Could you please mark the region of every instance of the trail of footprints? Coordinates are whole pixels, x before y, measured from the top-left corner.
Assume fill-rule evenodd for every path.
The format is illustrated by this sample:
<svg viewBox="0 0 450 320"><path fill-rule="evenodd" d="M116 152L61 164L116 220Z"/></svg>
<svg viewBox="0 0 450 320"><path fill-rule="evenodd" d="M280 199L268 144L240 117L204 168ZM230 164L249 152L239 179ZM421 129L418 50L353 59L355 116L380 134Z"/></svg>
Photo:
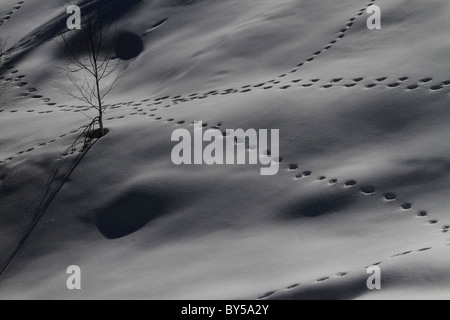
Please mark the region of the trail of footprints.
<svg viewBox="0 0 450 320"><path fill-rule="evenodd" d="M20 97L23 98L28 97L34 99L38 99L50 107L56 106L58 104L51 102L50 98L43 97L43 96L37 93L39 91L35 88L31 87L27 89L26 86L29 84L25 81L26 75L20 74L18 70L12 65L6 65L5 67L6 71L0 76L0 81L5 83L12 84L17 88L22 89L26 89L25 93L20 94ZM44 114L53 113L54 111L53 109L43 110L37 111L33 109L20 110L16 109L10 110L0 109L0 113L23 113L27 114L32 113ZM83 106L83 110L87 110L89 109Z"/></svg>
<svg viewBox="0 0 450 320"><path fill-rule="evenodd" d="M258 297L257 300L261 300L268 299L277 293L287 292L291 290L295 289L307 284L295 283L285 288L268 292ZM344 278L351 273L349 272L340 272L333 275L322 277L315 280L315 283L321 283L334 278ZM430 250L433 248L428 247L422 248L417 250L404 252L393 256L390 258L394 258L404 256L411 254L425 252ZM366 267L364 270L371 266L379 266L384 262L378 262Z"/></svg>
<svg viewBox="0 0 450 320"><path fill-rule="evenodd" d="M115 110L123 108L131 108L131 112L117 116L111 116L106 118L107 121L119 120L129 116L148 116L153 118L158 121L163 120L156 112L162 109L170 108L177 105L220 95L236 94L250 92L249 86L264 89L270 89L263 84L259 84L254 86L248 85L242 87L242 89L227 89L222 91L216 90L209 91L205 93L195 93L184 96L179 95L171 97L167 96L154 99L145 99L138 102L134 101L113 104L107 106L108 110ZM290 81L300 87L305 87L310 88L314 86L322 88L329 88L332 86L343 88L349 87L362 86L365 88L372 88L377 85L389 88L398 88L399 86L391 84L387 77L378 78L365 84L362 77L346 81L342 78L336 78L323 82L318 79L303 81L300 79ZM402 77L397 81L402 81L405 88L410 91L420 88L433 91L438 91L447 87L450 91L450 80L443 81L428 88L423 86L433 80L428 78L417 81L417 85L408 85L407 81L408 77ZM60 111L71 112L89 111L82 106L69 106L63 105L58 107ZM286 87L281 85L280 90L286 90L290 88L294 88L294 86ZM168 122L172 122L172 119L167 119Z"/></svg>
<svg viewBox="0 0 450 320"><path fill-rule="evenodd" d="M1 19L0 17L0 27L4 25L5 23L9 21L14 13L19 10L24 3L24 1L21 1L17 3L10 12L6 13Z"/></svg>
<svg viewBox="0 0 450 320"><path fill-rule="evenodd" d="M20 51L20 49L27 48L31 46L33 41L41 39L45 37L47 33L54 25L48 25L40 29L27 36L19 41L18 43L8 50L9 52ZM24 5L25 1L19 1L13 8L11 11L4 15L4 17L0 19L0 27L2 26L11 19L12 15L16 12ZM8 56L3 60L7 61L12 57Z"/></svg>
<svg viewBox="0 0 450 320"><path fill-rule="evenodd" d="M341 184L346 188L359 188L359 191L362 196L373 196L378 194L376 187L368 185L358 186L357 180L347 180ZM429 225L437 225L439 221L438 220L429 218L428 212L424 210L413 212L413 216L423 219L427 219ZM300 286L300 283L296 283L286 288L265 293L265 294L257 298L258 300L267 299L279 292L294 289ZM324 282L333 278L342 278L348 275L351 272L340 272L332 276L324 276L314 281L318 283ZM378 193L382 196L379 199L387 202L398 201L397 195L392 192L387 192L383 193ZM407 251L396 254L389 258L395 258L405 256L414 253L418 253L428 251L432 249L430 246L413 251ZM326 181L329 186L335 185L339 184L339 180L335 178L328 179L324 176L319 176L315 179L318 181ZM403 212L413 211L413 207L411 203L407 202L399 202L399 206ZM295 175L295 179L304 179L312 176L312 171L303 171L303 172ZM300 169L297 164L291 164L287 167L289 171L296 171ZM440 228L442 233L448 233L450 229L450 225L445 225ZM378 262L370 265L371 266L377 266L382 264L384 262ZM365 269L366 269L370 266L366 266ZM446 245L450 246L450 243Z"/></svg>
<svg viewBox="0 0 450 320"><path fill-rule="evenodd" d="M362 76L350 79L336 78L324 81L317 79L295 79L290 81L289 84L276 85L282 83L277 80L271 80L266 83L261 83L254 85L246 85L239 88L233 88L222 90L214 90L203 93L195 93L184 96L164 97L155 99L149 104L150 99L143 100L139 103L131 102L119 103L107 106L108 110L114 110L123 107L139 107L136 112L133 112L129 115L143 114L145 108L150 107L159 107L164 104L165 108L184 103L208 98L219 95L223 96L233 94L247 93L257 89L265 90L274 89L285 90L297 88L312 88L314 87L323 89L336 88L353 88L358 87L368 89L379 87L391 89L395 88L399 89L404 88L407 92L411 92L420 89L432 92L444 92L449 93L450 89L450 80L439 81L435 81L431 78L424 78L417 81L411 80L407 77L401 77L394 80L384 77L379 77L375 79L365 80ZM10 110L0 109L0 113L4 112L15 113L37 113L43 115L57 111L60 112L72 112L77 113L90 111L90 108L82 105L70 105L58 104L43 96L37 93L37 89L33 87L29 87L21 96L41 101L52 109L37 111L33 109L23 110ZM19 72L12 66L8 66L7 69L14 69L6 75L0 76L0 81L13 82L20 88L25 87L28 83L24 81L25 75L15 75ZM107 120L121 119L125 116L111 117ZM158 108L154 108L149 111L156 111Z"/></svg>
<svg viewBox="0 0 450 320"><path fill-rule="evenodd" d="M368 7L374 4L376 0L370 0L370 2L361 9L351 18L347 21L345 26L340 30L336 38L330 42L324 47L322 49L315 52L308 58L300 63L293 69L288 73L292 74L297 72L302 67L307 64L312 62L319 56L323 53L329 50L337 43L346 36L346 33L352 28L354 24L356 19L366 13ZM279 77L285 77L286 75L285 73Z"/></svg>
<svg viewBox="0 0 450 320"><path fill-rule="evenodd" d="M4 57L4 64L1 66L0 81L6 83L12 83L18 88L27 89L25 88L28 84L25 80L26 75L16 75L19 71L12 65L7 62L14 56L8 55ZM46 27L21 40L18 45L13 46L8 52L11 52L30 45L32 41L44 37L49 29L51 29L52 25ZM52 103L50 98L43 97L35 92L39 91L36 88L30 87L26 92L21 94L20 97L24 98L29 96L34 99L40 99L49 106L55 106L57 103ZM4 17L0 19L0 27L10 20L13 14L19 10L24 5L24 1L19 1L14 6L10 12L6 13ZM55 110L49 110L39 111L38 114L46 114L51 113ZM25 113L32 113L36 110L26 110ZM11 110L10 113L14 113L19 112L19 110ZM0 109L0 113L5 111L4 109Z"/></svg>
<svg viewBox="0 0 450 320"><path fill-rule="evenodd" d="M79 131L79 129L73 129L75 130L70 130L70 131L61 135L56 138L39 144L33 147L31 147L25 150L17 152L16 154L9 157L0 161L0 165L4 165L20 156L31 152L39 148L42 148L54 143L55 142L71 134L73 134Z"/></svg>

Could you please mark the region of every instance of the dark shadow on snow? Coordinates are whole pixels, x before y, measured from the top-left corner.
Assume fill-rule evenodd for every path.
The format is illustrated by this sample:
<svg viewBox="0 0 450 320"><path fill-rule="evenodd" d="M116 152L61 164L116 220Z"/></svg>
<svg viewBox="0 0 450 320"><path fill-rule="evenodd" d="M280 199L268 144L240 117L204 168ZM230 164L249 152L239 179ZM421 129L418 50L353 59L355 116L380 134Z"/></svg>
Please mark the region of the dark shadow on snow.
<svg viewBox="0 0 450 320"><path fill-rule="evenodd" d="M324 194L310 197L299 201L289 206L285 212L284 216L291 219L295 219L304 217L308 217L310 218L338 212L345 209L349 207L356 202L355 198L352 194L344 193L334 193L332 194Z"/></svg>
<svg viewBox="0 0 450 320"><path fill-rule="evenodd" d="M115 48L115 53L118 58L124 60L129 60L134 58L138 56L144 49L144 45L142 39L137 35L133 33L129 32L122 32L116 36L114 50Z"/></svg>
<svg viewBox="0 0 450 320"><path fill-rule="evenodd" d="M106 238L113 239L124 237L137 231L143 227L148 223L163 214L164 209L163 202L157 196L143 192L137 191L133 191L121 196L98 214L97 223L97 228Z"/></svg>
<svg viewBox="0 0 450 320"><path fill-rule="evenodd" d="M53 18L48 22L40 26L33 32L21 39L12 47L8 50L11 54L11 58L0 66L0 74L3 74L7 69L9 67L15 64L32 51L44 43L57 38L63 33L67 33L68 39L76 39L76 31L67 29L66 22L69 16L66 12L62 1L61 6L61 14ZM95 9L96 8L102 7L104 19L104 26L109 26L126 14L137 4L143 1L141 0L91 0L87 4ZM80 1L72 3L75 4L80 3ZM80 5L82 12L84 8Z"/></svg>
<svg viewBox="0 0 450 320"><path fill-rule="evenodd" d="M57 163L53 171L46 184L44 194L37 208L32 216L30 224L27 228L15 247L0 266L0 278L18 253L28 238L61 189L69 179L71 175L80 164L89 150L90 150L97 141L92 139L88 145L85 136L87 135L95 140L95 132L88 131L90 127L86 126L87 127L81 127L82 132L70 147L65 151L60 159ZM82 139L83 147L82 152L77 152L75 149Z"/></svg>

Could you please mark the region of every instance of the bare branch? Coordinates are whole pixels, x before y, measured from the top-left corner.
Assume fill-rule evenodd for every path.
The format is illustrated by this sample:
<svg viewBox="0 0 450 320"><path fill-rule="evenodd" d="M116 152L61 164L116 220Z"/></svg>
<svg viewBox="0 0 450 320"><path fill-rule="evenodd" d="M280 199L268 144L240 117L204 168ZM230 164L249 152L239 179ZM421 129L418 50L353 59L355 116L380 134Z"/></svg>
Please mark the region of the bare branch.
<svg viewBox="0 0 450 320"><path fill-rule="evenodd" d="M93 2L87 0L83 0L80 4L82 8L83 17L82 22L82 29L75 34L69 36L65 33L61 34L61 46L66 50L69 62L65 70L65 76L72 84L70 88L66 88L62 91L69 96L85 103L91 108L97 110L97 115L91 123L91 127L97 123L100 127L100 136L104 136L103 115L105 108L104 99L117 86L120 72L120 61L114 58L114 48L111 39L112 30L110 25L105 25L103 6L108 4L104 1Z"/></svg>

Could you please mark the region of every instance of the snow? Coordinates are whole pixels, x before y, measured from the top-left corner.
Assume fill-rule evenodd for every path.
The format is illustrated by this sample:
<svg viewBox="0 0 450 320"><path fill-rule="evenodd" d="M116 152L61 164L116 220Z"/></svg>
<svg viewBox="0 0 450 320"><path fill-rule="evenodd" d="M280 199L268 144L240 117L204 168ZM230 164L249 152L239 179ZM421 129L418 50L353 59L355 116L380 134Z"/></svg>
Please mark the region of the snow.
<svg viewBox="0 0 450 320"><path fill-rule="evenodd" d="M74 131L90 121L80 103L63 95L55 86L67 82L57 68L65 65L65 58L55 40L67 16L59 1L26 0L0 29L12 45L32 40L20 49L12 77L23 75L9 92L10 99L0 110L0 261L5 262L36 216L40 219L0 279L0 299L255 299L261 297L279 299L449 299L449 238L443 227L450 225L448 209L450 149L448 145L449 93L447 64L449 1L374 1L382 10L382 29L373 31L366 29L366 14L356 15L373 2L357 0L330 1L285 0L167 1L111 1L112 17L117 31L138 34L144 42L144 50L135 58L125 62L120 84L106 102L117 106L106 111L108 134L94 144L82 159L62 155L79 134ZM200 121L222 129L280 129L280 154L283 159L277 176L260 176L258 166L175 166L171 160L171 133L178 128L192 129L192 121ZM378 263L382 271L382 291L367 290L365 267ZM66 268L72 264L82 267L82 291L68 291ZM18 2L2 1L0 14L7 14ZM128 223L125 235L105 232L105 228L121 228ZM375 186L375 195L362 194L362 186ZM386 201L384 193L395 193L395 201ZM401 209L403 203L413 204L410 210ZM354 187L344 185L351 180L358 182ZM427 211L427 217L418 217L420 211ZM66 181L58 178L71 172Z"/></svg>

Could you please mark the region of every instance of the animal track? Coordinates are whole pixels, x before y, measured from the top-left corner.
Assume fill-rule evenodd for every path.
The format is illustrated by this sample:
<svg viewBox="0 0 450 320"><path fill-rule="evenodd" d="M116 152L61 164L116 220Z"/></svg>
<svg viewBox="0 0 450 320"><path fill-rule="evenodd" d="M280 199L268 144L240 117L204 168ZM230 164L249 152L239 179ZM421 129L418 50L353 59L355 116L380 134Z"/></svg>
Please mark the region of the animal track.
<svg viewBox="0 0 450 320"><path fill-rule="evenodd" d="M374 0L370 0L370 2L360 10L351 18L346 23L345 27L340 30L337 37L325 46L324 49L314 52L311 57L307 58L306 60L302 62L297 65L297 68L293 69L290 73L294 73L296 72L307 63L309 63L313 61L319 56L325 52L329 50L340 40L344 38L346 34L354 24L354 20L355 21L357 17L361 16L367 9L370 6L376 1ZM283 77L285 76L284 74Z"/></svg>
<svg viewBox="0 0 450 320"><path fill-rule="evenodd" d="M155 98L152 103L147 104L145 107L153 107L150 111L154 112L160 109L163 101L170 101L162 108L168 108L179 104L197 100L205 99L211 96L220 95L226 95L240 93L247 93L254 89L269 90L274 88L274 86L265 84L270 83L275 84L280 82L273 79L267 82L262 82L255 85L243 85L241 90L231 88L224 90L211 90L204 93L194 93L186 96L178 95L173 97L167 96L159 98ZM344 78L333 78L322 85L320 79L312 79L306 83L301 83L303 79L298 79L290 80L288 84L277 87L282 90L291 90L297 87L292 84L298 84L302 88L311 88L315 86L326 89L334 87L343 88L353 88L358 87L373 88L377 86L374 82L382 82L388 79L387 77L376 78L371 83L364 85L363 81L365 77L356 77L348 80L353 82L344 83ZM117 103L113 105L109 105L109 111L132 106L136 112L142 115L146 115L144 111L142 103L136 103L130 102ZM81 111L86 113L90 109L83 106L73 106L61 105L57 107L57 111L64 112L70 111L76 113ZM54 106L57 104L38 94L30 96L35 99L42 99L48 106ZM400 81L385 85L389 88L397 88L401 87ZM404 88L409 91L419 88L421 85L409 85ZM37 92L36 88L32 87L28 89L29 94ZM403 82L410 78L405 77L401 77L397 79ZM441 83L450 85L450 80L446 80ZM152 99L148 98L141 101L148 102ZM113 120L116 118L111 116L108 120ZM435 91L439 91L437 87L433 86ZM423 78L420 83L425 83ZM136 115L134 111L132 115ZM429 89L433 90L431 86ZM46 114L44 112L39 114Z"/></svg>
<svg viewBox="0 0 450 320"><path fill-rule="evenodd" d="M352 187L357 185L357 182L354 180L350 180L346 182L345 181L345 186L348 187Z"/></svg>
<svg viewBox="0 0 450 320"><path fill-rule="evenodd" d="M401 206L402 209L404 210L408 210L412 208L412 205L409 203L403 203Z"/></svg>
<svg viewBox="0 0 450 320"><path fill-rule="evenodd" d="M272 291L267 293L266 293L258 298L256 299L260 300L269 298L271 296L276 293L276 291Z"/></svg>
<svg viewBox="0 0 450 320"><path fill-rule="evenodd" d="M318 282L323 282L330 279L329 277L323 277L316 280Z"/></svg>
<svg viewBox="0 0 450 320"><path fill-rule="evenodd" d="M397 197L396 194L392 193L388 192L390 193L385 193L384 196L385 200L389 201L393 201L396 200Z"/></svg>
<svg viewBox="0 0 450 320"><path fill-rule="evenodd" d="M367 194L376 194L376 188L372 186L365 186L361 188L362 193ZM390 192L383 195L385 200L389 201L393 201L397 199L397 195ZM343 184L347 187L357 185L357 182L354 180L349 180ZM412 205L408 202L404 202L401 206L402 209L407 210L411 209ZM406 251L392 256L393 257L398 257L408 255L415 251ZM323 282L329 280L330 278L329 276L325 276L316 280L316 282ZM271 292L269 296L265 295L257 299L267 299L279 291ZM449 232L450 226L447 225L442 227L442 232L445 233ZM344 277L349 273L341 272L335 275L338 277ZM420 211L418 216L425 217L429 215L424 211ZM428 247L417 250L416 252L422 252L430 250L432 248ZM438 223L438 220L433 219L428 221L430 224L434 225ZM290 165L289 168L294 168L297 170L298 165ZM294 285L287 288L288 289L294 289L299 285ZM323 175L317 180L321 181L326 179ZM337 179L333 179L329 181L337 184ZM383 262L379 262L373 265L379 265ZM296 175L297 178L303 175Z"/></svg>
<svg viewBox="0 0 450 320"><path fill-rule="evenodd" d="M15 5L14 6L12 10L3 16L3 18L0 18L0 27L4 25L6 22L10 20L13 14L19 10L24 3L24 1L20 1Z"/></svg>
<svg viewBox="0 0 450 320"><path fill-rule="evenodd" d="M433 91L437 91L443 89L443 86L439 85L434 85L436 86L432 86L429 88Z"/></svg>
<svg viewBox="0 0 450 320"><path fill-rule="evenodd" d="M370 195L374 194L376 190L375 187L371 186L363 186L362 188L361 186L361 191L363 194Z"/></svg>
<svg viewBox="0 0 450 320"><path fill-rule="evenodd" d="M419 217L427 217L428 215L429 214L425 211L420 211L418 214Z"/></svg>
<svg viewBox="0 0 450 320"><path fill-rule="evenodd" d="M343 277L349 274L346 272L341 272L335 275L338 277Z"/></svg>
<svg viewBox="0 0 450 320"><path fill-rule="evenodd" d="M49 145L66 136L70 134L76 133L78 130L79 129L75 130L72 130L67 133L60 136L58 137L60 138L50 140L47 142L40 143L35 146L22 151L17 152L15 156L11 156L5 159L1 160L0 159L0 164L5 164L13 160L18 156L22 155L26 153L29 153L37 149L37 148L41 148Z"/></svg>
<svg viewBox="0 0 450 320"><path fill-rule="evenodd" d="M300 284L294 284L292 285L291 285L286 288L287 290L291 290L300 286Z"/></svg>
<svg viewBox="0 0 450 320"><path fill-rule="evenodd" d="M283 289L271 291L257 298L257 300L262 300L267 299L271 297L279 292L281 293L299 288L301 284L297 283L287 287ZM428 251L432 249L431 247L426 247L413 251L407 251L397 254L391 256L390 259L394 259L408 255L420 253ZM318 284L325 282L331 279L331 276L325 276L321 277L314 281L317 285ZM340 272L335 274L334 278L339 279L343 279L350 274L348 272ZM365 272L369 267L381 265L383 262L378 262L365 267L363 268Z"/></svg>

